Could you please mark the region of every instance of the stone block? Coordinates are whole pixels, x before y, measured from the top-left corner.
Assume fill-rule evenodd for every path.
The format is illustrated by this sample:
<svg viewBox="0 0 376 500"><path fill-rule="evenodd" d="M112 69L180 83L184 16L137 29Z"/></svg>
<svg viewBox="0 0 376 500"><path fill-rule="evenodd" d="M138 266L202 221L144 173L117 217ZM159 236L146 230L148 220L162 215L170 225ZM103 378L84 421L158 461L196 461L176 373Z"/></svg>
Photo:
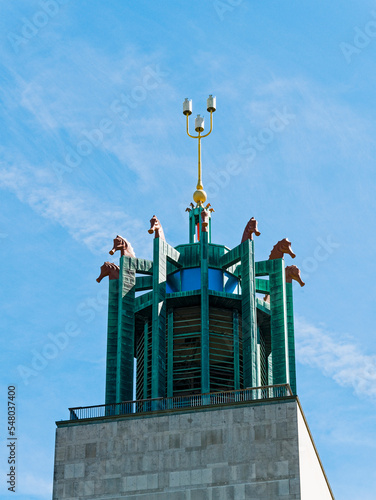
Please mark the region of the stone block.
<svg viewBox="0 0 376 500"><path fill-rule="evenodd" d="M169 477L169 486L173 488L180 486L180 472L178 471L174 471L176 472L170 472Z"/></svg>
<svg viewBox="0 0 376 500"><path fill-rule="evenodd" d="M64 467L64 479L71 479L75 477L74 473L74 469L75 465L73 464L66 464Z"/></svg>
<svg viewBox="0 0 376 500"><path fill-rule="evenodd" d="M55 462L57 463L61 461L65 461L66 455L66 448L63 446L56 446L55 457Z"/></svg>
<svg viewBox="0 0 376 500"><path fill-rule="evenodd" d="M66 481L65 480L64 489L64 498L66 498L73 497L75 493L74 492L74 481L70 480Z"/></svg>
<svg viewBox="0 0 376 500"><path fill-rule="evenodd" d="M205 484L212 484L212 469L208 468L206 468L202 470L202 483Z"/></svg>
<svg viewBox="0 0 376 500"><path fill-rule="evenodd" d="M284 496L288 497L290 493L289 485L289 481L288 479L278 480L278 494L280 497Z"/></svg>
<svg viewBox="0 0 376 500"><path fill-rule="evenodd" d="M148 474L147 477L147 488L150 490L159 488L158 487L158 474Z"/></svg>
<svg viewBox="0 0 376 500"><path fill-rule="evenodd" d="M193 485L201 485L202 483L202 471L201 469L197 469L195 470L191 470L190 473L190 484Z"/></svg>
<svg viewBox="0 0 376 500"><path fill-rule="evenodd" d="M66 459L67 461L71 461L75 459L75 446L70 444L68 444L66 450Z"/></svg>
<svg viewBox="0 0 376 500"><path fill-rule="evenodd" d="M181 444L181 435L182 434L175 432L169 435L169 449L176 448L180 448Z"/></svg>
<svg viewBox="0 0 376 500"><path fill-rule="evenodd" d="M183 486L183 487L191 485L190 484L190 472L189 470L179 471L179 486Z"/></svg>
<svg viewBox="0 0 376 500"><path fill-rule="evenodd" d="M83 478L85 475L85 465L82 461L81 463L76 463L74 466L74 477L77 478Z"/></svg>
<svg viewBox="0 0 376 500"><path fill-rule="evenodd" d="M207 489L203 489L199 488L201 489L195 489L191 490L191 496L190 500L209 500L209 492ZM211 495L210 498L212 498Z"/></svg>
<svg viewBox="0 0 376 500"><path fill-rule="evenodd" d="M228 463L223 465L215 467L212 468L212 483L213 485L217 485L228 484L230 477L230 471L231 471L229 466Z"/></svg>
<svg viewBox="0 0 376 500"><path fill-rule="evenodd" d="M281 421L276 424L276 435L277 439L286 439L287 435L287 422L285 421Z"/></svg>
<svg viewBox="0 0 376 500"><path fill-rule="evenodd" d="M103 479L104 485L104 489L106 494L115 494L119 492L121 487L121 478L110 478L108 479Z"/></svg>
<svg viewBox="0 0 376 500"><path fill-rule="evenodd" d="M94 481L86 481L82 484L84 484L84 493L83 491L84 496L90 496L94 495Z"/></svg>
<svg viewBox="0 0 376 500"><path fill-rule="evenodd" d="M275 476L277 477L288 476L289 472L289 461L287 460L283 460L285 461L277 461L275 464Z"/></svg>
<svg viewBox="0 0 376 500"><path fill-rule="evenodd" d="M95 443L87 443L85 447L85 458L95 458L96 456L96 452L97 444Z"/></svg>
<svg viewBox="0 0 376 500"><path fill-rule="evenodd" d="M147 490L148 488L148 477L145 473L145 475L140 475L136 476L136 489L139 490Z"/></svg>
<svg viewBox="0 0 376 500"><path fill-rule="evenodd" d="M56 465L54 471L54 481L64 480L65 469L64 465Z"/></svg>
<svg viewBox="0 0 376 500"><path fill-rule="evenodd" d="M286 405L282 404L278 404L277 406L276 404L275 410L276 420L286 420L287 418Z"/></svg>

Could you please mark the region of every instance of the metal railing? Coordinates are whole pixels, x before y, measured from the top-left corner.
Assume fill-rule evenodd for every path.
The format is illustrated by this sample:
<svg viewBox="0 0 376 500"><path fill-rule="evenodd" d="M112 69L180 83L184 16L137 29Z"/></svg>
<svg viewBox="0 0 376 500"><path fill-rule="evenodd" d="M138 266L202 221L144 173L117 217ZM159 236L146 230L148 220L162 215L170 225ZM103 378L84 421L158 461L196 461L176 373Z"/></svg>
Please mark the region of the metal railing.
<svg viewBox="0 0 376 500"><path fill-rule="evenodd" d="M70 414L70 420L76 420L97 418L124 415L131 415L143 413L148 413L191 408L222 405L267 399L281 398L293 395L289 384L282 384L277 385L249 388L241 390L235 390L222 392L171 397L130 401L111 404L83 407L69 408Z"/></svg>

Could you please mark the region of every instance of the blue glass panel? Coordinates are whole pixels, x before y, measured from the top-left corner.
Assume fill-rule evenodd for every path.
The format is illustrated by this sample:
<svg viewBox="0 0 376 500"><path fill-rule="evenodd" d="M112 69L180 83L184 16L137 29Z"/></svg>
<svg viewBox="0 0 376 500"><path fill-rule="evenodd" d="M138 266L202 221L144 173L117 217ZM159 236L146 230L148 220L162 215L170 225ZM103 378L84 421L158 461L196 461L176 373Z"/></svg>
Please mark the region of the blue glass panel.
<svg viewBox="0 0 376 500"><path fill-rule="evenodd" d="M225 274L225 292L230 293L239 294L239 285L238 287L239 282L238 278L233 276L226 273Z"/></svg>
<svg viewBox="0 0 376 500"><path fill-rule="evenodd" d="M193 268L189 269L185 269L181 271L181 291L197 290L201 288L201 275L200 268Z"/></svg>
<svg viewBox="0 0 376 500"><path fill-rule="evenodd" d="M209 269L208 271L209 285L209 289L221 292L223 292L223 273L221 270L215 269Z"/></svg>
<svg viewBox="0 0 376 500"><path fill-rule="evenodd" d="M166 291L167 293L171 293L180 291L180 271L176 272L176 273L168 275L167 280L166 287Z"/></svg>

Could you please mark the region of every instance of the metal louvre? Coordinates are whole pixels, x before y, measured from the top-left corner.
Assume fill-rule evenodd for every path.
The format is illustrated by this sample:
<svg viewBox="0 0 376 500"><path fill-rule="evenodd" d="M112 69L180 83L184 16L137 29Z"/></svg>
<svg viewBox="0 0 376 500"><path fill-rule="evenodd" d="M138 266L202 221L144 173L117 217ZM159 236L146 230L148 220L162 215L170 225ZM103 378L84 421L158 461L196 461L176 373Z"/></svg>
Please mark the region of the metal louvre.
<svg viewBox="0 0 376 500"><path fill-rule="evenodd" d="M136 349L137 361L137 372L136 395L136 400L144 399L143 383L144 373L144 366L145 336L141 334L138 338Z"/></svg>
<svg viewBox="0 0 376 500"><path fill-rule="evenodd" d="M271 351L270 340L270 335L269 338L265 335L265 331L263 328L259 328L259 335L260 357L260 381L261 385L268 385L269 381L271 377L270 368L268 360Z"/></svg>
<svg viewBox="0 0 376 500"><path fill-rule="evenodd" d="M233 328L233 311L229 310L211 307L209 314L209 349L210 371L210 387L211 391L224 391L234 389L234 351Z"/></svg>
<svg viewBox="0 0 376 500"><path fill-rule="evenodd" d="M199 393L201 392L201 361L200 357L201 339L201 324L200 307L194 306L193 307L179 308L174 309L173 326L173 392L174 396Z"/></svg>
<svg viewBox="0 0 376 500"><path fill-rule="evenodd" d="M145 328L140 333L137 339L136 353L137 357L137 364L136 397L138 399L145 399L151 397L151 368L152 358L151 360L152 352L152 326L150 321L148 321ZM147 336L147 345L145 345L145 339Z"/></svg>
<svg viewBox="0 0 376 500"><path fill-rule="evenodd" d="M243 350L242 329L242 318L240 314L238 320L239 324L238 326L239 330L239 370L240 388L244 388L243 367Z"/></svg>

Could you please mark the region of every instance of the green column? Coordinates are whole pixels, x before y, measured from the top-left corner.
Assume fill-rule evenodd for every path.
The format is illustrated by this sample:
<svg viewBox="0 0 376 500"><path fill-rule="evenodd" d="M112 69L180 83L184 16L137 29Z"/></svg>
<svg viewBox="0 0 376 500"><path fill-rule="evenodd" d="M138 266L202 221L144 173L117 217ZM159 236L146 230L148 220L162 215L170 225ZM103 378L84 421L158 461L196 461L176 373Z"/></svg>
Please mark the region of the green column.
<svg viewBox="0 0 376 500"><path fill-rule="evenodd" d="M273 385L273 356L271 351L267 358L268 374L268 385L271 386ZM273 397L272 390L271 388L269 391L269 397Z"/></svg>
<svg viewBox="0 0 376 500"><path fill-rule="evenodd" d="M273 384L281 384L290 383L289 368L289 357L288 340L287 321L286 290L284 260L282 259L270 260L271 269L269 274L270 296L271 320L271 343L273 374Z"/></svg>
<svg viewBox="0 0 376 500"><path fill-rule="evenodd" d="M153 293L152 316L152 355L151 378L151 388L152 386L151 397L154 398L165 397L166 391L166 278L167 264L166 253L164 247L164 241L160 238L154 238L153 263Z"/></svg>
<svg viewBox="0 0 376 500"><path fill-rule="evenodd" d="M105 404L111 404L116 402L116 374L117 358L118 316L118 298L119 280L109 280L109 290L108 313L107 344L106 369L106 381L105 400Z"/></svg>
<svg viewBox="0 0 376 500"><path fill-rule="evenodd" d="M257 329L256 350L256 385L258 386L262 386L261 375L261 365L260 344L260 337L261 331L260 333L260 329L257 325Z"/></svg>
<svg viewBox="0 0 376 500"><path fill-rule="evenodd" d="M240 357L239 350L239 323L238 312L235 308L233 311L233 331L234 353L234 389L239 391L240 387L240 378L239 355Z"/></svg>
<svg viewBox="0 0 376 500"><path fill-rule="evenodd" d="M167 317L167 338L168 336L167 345L167 397L173 397L173 309L169 309Z"/></svg>
<svg viewBox="0 0 376 500"><path fill-rule="evenodd" d="M144 353L143 382L143 399L147 399L148 397L148 347L149 343L148 334L148 321L145 321L144 326Z"/></svg>
<svg viewBox="0 0 376 500"><path fill-rule="evenodd" d="M200 239L201 261L201 392L206 393L210 392L209 351L209 306L208 283L208 232L202 232Z"/></svg>
<svg viewBox="0 0 376 500"><path fill-rule="evenodd" d="M286 283L287 312L288 343L289 361L290 384L293 394L297 394L296 379L295 349L294 332L294 325L293 302L293 287L292 283Z"/></svg>
<svg viewBox="0 0 376 500"><path fill-rule="evenodd" d="M194 225L194 214L190 212L189 215L189 243L192 244L194 243L194 236L195 232Z"/></svg>
<svg viewBox="0 0 376 500"><path fill-rule="evenodd" d="M116 384L116 402L133 400L134 357L134 336L135 294L136 280L134 267L132 264L133 258L122 256L120 260L119 289L118 294L119 300L117 334L117 361Z"/></svg>
<svg viewBox="0 0 376 500"><path fill-rule="evenodd" d="M257 342L256 317L255 282L254 241L247 240L241 244L241 273L242 279L241 283L242 289L242 321L243 343L243 367L244 387L255 387L257 383L256 358Z"/></svg>

